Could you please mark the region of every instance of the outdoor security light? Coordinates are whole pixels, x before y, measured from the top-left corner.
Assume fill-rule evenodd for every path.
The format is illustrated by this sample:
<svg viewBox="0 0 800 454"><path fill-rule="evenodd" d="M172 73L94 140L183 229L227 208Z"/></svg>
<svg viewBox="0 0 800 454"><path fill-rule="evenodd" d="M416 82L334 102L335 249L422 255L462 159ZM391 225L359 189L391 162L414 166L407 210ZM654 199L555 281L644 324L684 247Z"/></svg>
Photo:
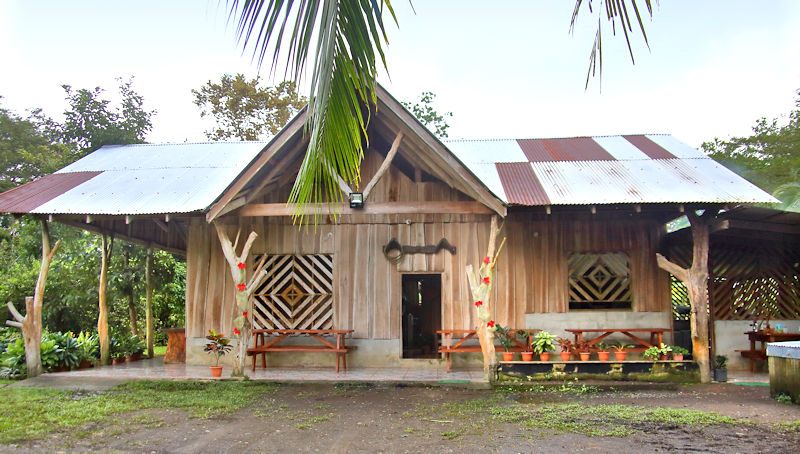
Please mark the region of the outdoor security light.
<svg viewBox="0 0 800 454"><path fill-rule="evenodd" d="M363 193L349 193L349 202L350 208L359 209L363 209L364 203Z"/></svg>

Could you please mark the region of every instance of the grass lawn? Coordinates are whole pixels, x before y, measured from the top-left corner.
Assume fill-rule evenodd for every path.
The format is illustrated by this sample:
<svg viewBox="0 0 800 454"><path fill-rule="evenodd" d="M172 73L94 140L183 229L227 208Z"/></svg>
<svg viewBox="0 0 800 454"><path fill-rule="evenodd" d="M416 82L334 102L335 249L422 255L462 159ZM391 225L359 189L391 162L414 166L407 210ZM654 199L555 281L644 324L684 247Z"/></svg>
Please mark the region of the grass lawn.
<svg viewBox="0 0 800 454"><path fill-rule="evenodd" d="M154 355L157 356L161 356L165 355L167 347L166 345L155 345L154 348Z"/></svg>
<svg viewBox="0 0 800 454"><path fill-rule="evenodd" d="M264 395L276 391L274 385L244 381L192 382L157 381L135 381L118 386L101 394L84 394L77 392L35 388L0 388L0 443L5 444L19 440L39 438L49 433L75 427L88 422L100 421L111 415L142 409L162 409L173 408L189 410L192 417L204 418L231 412L251 404Z"/></svg>

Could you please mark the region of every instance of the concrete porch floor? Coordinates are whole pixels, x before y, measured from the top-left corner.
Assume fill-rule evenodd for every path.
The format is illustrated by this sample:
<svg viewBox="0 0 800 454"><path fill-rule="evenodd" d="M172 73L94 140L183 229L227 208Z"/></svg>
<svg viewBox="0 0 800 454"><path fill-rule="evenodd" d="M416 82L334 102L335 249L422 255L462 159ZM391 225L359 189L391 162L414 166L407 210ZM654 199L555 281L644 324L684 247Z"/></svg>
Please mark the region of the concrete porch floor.
<svg viewBox="0 0 800 454"><path fill-rule="evenodd" d="M335 383L339 382L389 384L401 383L410 384L441 384L469 386L488 386L488 382L484 380L482 370L474 369L451 370L449 373L444 366L437 368L374 368L352 367L337 373L333 366L323 367L275 367L265 369L257 366L253 373L248 366L245 372L250 379L277 382L295 382L302 383L325 382ZM11 386L45 386L59 388L80 389L82 383L90 388L114 386L125 381L140 379L158 380L163 379L181 380L202 379L211 379L210 367L202 365L194 366L182 364L164 364L162 358L157 357L120 365L44 374L36 378L19 381ZM224 366L222 379L229 378L231 370L231 366ZM101 385L108 382L108 386Z"/></svg>

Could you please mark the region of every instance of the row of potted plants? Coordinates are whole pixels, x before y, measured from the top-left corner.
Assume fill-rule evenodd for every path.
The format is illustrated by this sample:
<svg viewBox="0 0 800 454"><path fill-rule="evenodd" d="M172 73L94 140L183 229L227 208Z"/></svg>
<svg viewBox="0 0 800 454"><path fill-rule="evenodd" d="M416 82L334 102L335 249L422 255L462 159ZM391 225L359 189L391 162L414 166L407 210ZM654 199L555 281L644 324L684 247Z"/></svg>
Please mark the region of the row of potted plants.
<svg viewBox="0 0 800 454"><path fill-rule="evenodd" d="M596 350L599 361L608 361L613 348L616 361L625 361L627 353L626 349L632 348L634 346L622 343L609 345L599 342L592 345L583 342L576 345L569 338L557 337L546 331L530 332L522 330L513 330L507 327L498 326L496 331L499 335L500 342L504 349L503 356L504 362L513 360L514 352L510 351L514 344L517 337L523 339L526 350L521 353L523 361L532 361L534 353L539 355L541 361L549 361L550 352L555 351L556 344L560 347L561 361L570 361L573 354L578 354L582 361L589 361L593 350ZM682 361L684 356L689 351L679 346L669 346L662 343L659 347L652 346L643 352L643 357L654 361L659 360L666 360L671 356L673 360ZM526 343L530 337L530 346Z"/></svg>
<svg viewBox="0 0 800 454"><path fill-rule="evenodd" d="M137 361L141 359L142 355L146 348L145 342L135 335L125 337L110 339L110 355L112 359L112 364L118 364L125 362Z"/></svg>

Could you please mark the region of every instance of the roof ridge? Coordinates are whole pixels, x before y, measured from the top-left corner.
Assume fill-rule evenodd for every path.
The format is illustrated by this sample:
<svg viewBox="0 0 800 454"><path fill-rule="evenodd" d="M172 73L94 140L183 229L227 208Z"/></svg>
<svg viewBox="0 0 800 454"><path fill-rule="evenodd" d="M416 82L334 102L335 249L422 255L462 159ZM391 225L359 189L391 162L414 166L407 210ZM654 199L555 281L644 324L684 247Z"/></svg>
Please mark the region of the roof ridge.
<svg viewBox="0 0 800 454"><path fill-rule="evenodd" d="M543 140L566 139L574 139L600 137L622 137L631 135L652 136L671 136L671 133L635 133L633 134L627 133L621 134L606 134L586 135L547 137L533 137L511 138L461 138L453 139L445 138L441 140L446 143L459 142L489 142L506 141L529 140Z"/></svg>

